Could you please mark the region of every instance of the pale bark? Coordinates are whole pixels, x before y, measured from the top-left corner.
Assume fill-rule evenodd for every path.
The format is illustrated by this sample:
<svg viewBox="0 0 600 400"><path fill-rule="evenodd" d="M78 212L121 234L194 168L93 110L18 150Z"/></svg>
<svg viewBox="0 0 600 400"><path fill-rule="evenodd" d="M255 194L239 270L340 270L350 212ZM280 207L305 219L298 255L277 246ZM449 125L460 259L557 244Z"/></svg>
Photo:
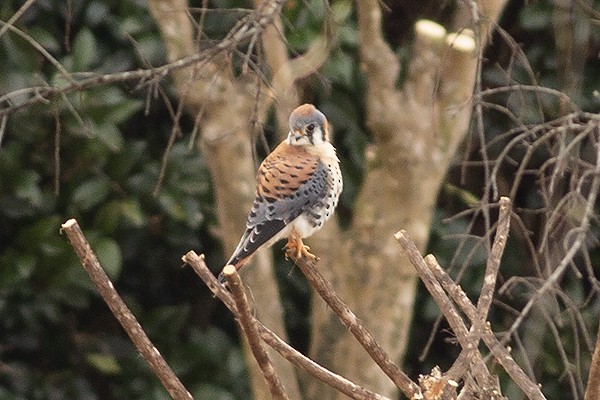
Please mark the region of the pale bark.
<svg viewBox="0 0 600 400"><path fill-rule="evenodd" d="M366 107L367 124L374 138L374 143L367 151L366 175L354 209L354 218L349 229L344 232L329 224L312 246L322 258L323 272L332 282L337 291L394 360L400 360L405 352L414 303L416 279L415 271L395 244L393 233L400 229L408 230L421 251L425 249L437 194L456 149L466 134L471 116L471 100L477 72L477 49L472 32L447 35L444 28L431 22L420 22L416 24L414 54L407 72L407 79L402 90L396 87L400 69L399 61L382 36L380 3L376 0L361 0L356 2L359 30L359 42L362 67L367 80ZM398 390L317 298L313 305L313 328L311 353L317 361L363 386L372 388L382 395L393 397ZM311 389L311 398L329 399L339 398L339 394L315 384Z"/></svg>
<svg viewBox="0 0 600 400"><path fill-rule="evenodd" d="M262 36L263 51L272 76L270 95L277 103L276 111L278 127L282 130L286 129L289 115L294 108L298 105L298 95L295 84L295 78L289 62L287 44L285 40L283 26L281 19L277 18L272 25L267 28ZM257 7L263 4L266 0L254 0Z"/></svg>
<svg viewBox="0 0 600 400"><path fill-rule="evenodd" d="M288 47L285 39L283 25L280 18L276 18L271 26L267 27L262 36L263 53L271 74L271 81L266 94L267 98L263 107L269 107L273 101L276 105L275 109L277 118L278 132L282 135L287 134L289 114L301 103L295 81L301 78L316 72L326 61L335 38L335 25L325 21L323 33L318 39L311 43L305 53L290 59L288 55ZM254 0L256 7L262 6L266 0Z"/></svg>
<svg viewBox="0 0 600 400"><path fill-rule="evenodd" d="M255 118L256 84L232 77L228 72L230 66L226 60L214 59L197 66L177 71L173 77L180 100L194 117L200 115L200 149L213 179L219 226L219 233L223 240L225 251L231 254L244 230L244 223L254 195L255 177L255 167L252 148L252 122ZM258 252L251 265L241 271L252 290L252 298L256 312L263 322L281 337L286 337L283 321L283 311L273 273L271 257L267 250ZM168 59L172 61L186 57L198 51L186 0L150 0L149 5L160 29L167 51ZM291 398L299 398L299 390L295 373L291 365L277 354L270 354L276 369ZM250 369L252 385L255 398L268 398L269 392L264 383L263 375L248 355L253 364Z"/></svg>
<svg viewBox="0 0 600 400"><path fill-rule="evenodd" d="M180 101L200 124L199 148L206 162L213 181L219 226L218 231L223 241L226 253L232 253L244 229L244 223L254 195L255 179L255 161L253 157L253 120L262 123L271 105L275 105L280 135L285 134L289 112L299 104L296 80L314 72L326 61L332 38L328 35L324 35L309 47L306 53L290 60L287 54L287 47L279 14L282 1L255 0L256 11L275 10L271 23L265 26L260 36L266 61L271 73L271 82L259 82L262 78L248 72L238 79L230 74L231 66L228 58L219 56L197 65L175 71L173 76ZM286 338L282 309L273 272L273 260L268 250L259 250L250 265L241 272L250 290L257 316L279 336ZM150 0L150 9L159 26L169 60L174 61L195 54L198 50L186 0ZM290 398L300 398L300 393L294 369L279 356L273 355L273 363ZM251 364L251 378L255 399L267 398L268 392L259 369L246 349L247 358Z"/></svg>
<svg viewBox="0 0 600 400"><path fill-rule="evenodd" d="M193 400L191 395L165 361L158 350L153 344L137 320L116 290L112 282L99 262L97 257L83 233L76 219L70 219L61 225L61 231L66 234L81 263L97 290L125 331L140 354L148 364L153 372L173 399L178 400Z"/></svg>
<svg viewBox="0 0 600 400"><path fill-rule="evenodd" d="M477 68L474 46L465 45L470 39L467 34L452 38L432 25L417 28L415 55L409 67L406 85L402 91L395 87L400 69L399 62L381 35L381 11L377 0L357 1L361 58L368 84L366 98L367 123L376 141L369 150L364 183L356 203L353 223L348 232L342 232L336 224L330 223L310 242L326 267L323 271L333 282L334 286L394 359L399 360L404 352L412 314L416 275L394 242L393 233L402 228L410 232L421 250L425 247L437 192L456 148L466 132L470 117L471 95ZM201 149L215 183L215 194L221 234L227 251L231 251L237 242L253 192L254 176L251 141L251 121L265 113L270 99L276 99L280 129L297 99L294 83L297 78L316 69L326 58L329 42L327 37L299 59L286 60L280 22L276 22L262 37L265 54L273 76L268 92L261 96L256 108L256 81L244 82L228 75L228 62L207 61L199 67L179 70L174 76L180 98L194 116L201 113ZM317 300L314 306L312 352L320 363L385 395L393 396L396 389L362 349L358 348L339 323ZM196 52L185 0L151 0L150 4L166 44L170 61L179 59ZM269 254L259 253L253 266L245 269L245 282L251 287L257 313L267 324L283 336L282 314L272 274L272 262ZM289 382L296 386L293 370L273 356L276 367L290 394ZM333 392L315 385L310 388L309 398L334 398ZM252 376L256 398L266 398L262 377L258 372ZM256 0L257 8L265 2Z"/></svg>

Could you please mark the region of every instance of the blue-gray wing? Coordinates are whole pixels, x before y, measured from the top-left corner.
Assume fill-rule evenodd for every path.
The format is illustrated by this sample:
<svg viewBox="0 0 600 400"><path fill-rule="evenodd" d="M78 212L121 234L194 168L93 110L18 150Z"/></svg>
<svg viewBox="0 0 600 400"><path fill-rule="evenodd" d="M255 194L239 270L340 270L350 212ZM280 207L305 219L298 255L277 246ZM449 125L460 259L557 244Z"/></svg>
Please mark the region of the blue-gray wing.
<svg viewBox="0 0 600 400"><path fill-rule="evenodd" d="M290 223L303 213L311 211L326 196L327 188L327 170L324 164L315 156L307 152L298 146L291 146L283 143L264 160L259 169L257 178L258 182L255 199L247 220L247 228L241 240L228 263L239 268L259 248L273 239L278 239L277 235Z"/></svg>

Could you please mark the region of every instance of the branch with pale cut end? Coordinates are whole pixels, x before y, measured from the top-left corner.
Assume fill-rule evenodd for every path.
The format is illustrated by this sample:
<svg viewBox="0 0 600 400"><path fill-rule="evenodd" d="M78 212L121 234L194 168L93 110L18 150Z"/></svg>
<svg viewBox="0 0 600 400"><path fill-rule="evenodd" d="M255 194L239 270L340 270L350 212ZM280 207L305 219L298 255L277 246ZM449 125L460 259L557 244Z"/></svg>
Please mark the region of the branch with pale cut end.
<svg viewBox="0 0 600 400"><path fill-rule="evenodd" d="M462 102L471 98L475 79L477 66L476 53L477 49L475 39L471 30L466 29L458 33L451 33L446 36L445 43L446 50L448 53L442 71L441 82L449 81L452 88L458 89L458 92L454 93L450 90L445 91L440 95L450 98L445 102L453 101L457 103Z"/></svg>
<svg viewBox="0 0 600 400"><path fill-rule="evenodd" d="M263 347L259 336L255 321L252 317L252 315L242 283L241 279L234 266L228 264L223 270L223 274L227 281L238 310L237 318L242 330L246 336L251 350L262 372L270 391L271 395L274 400L285 400L289 399L270 360L268 353Z"/></svg>
<svg viewBox="0 0 600 400"><path fill-rule="evenodd" d="M480 317L476 307L470 301L459 286L455 284L447 274L439 265L432 255L428 255L425 261L421 256L416 247L408 237L404 231L396 233L396 237L405 249L408 256L414 266L428 278L424 280L426 287L431 278L429 273L431 272L436 281L434 286L441 284L443 288L462 309L473 325L480 323L485 324L485 328L481 334L483 341L490 350L499 364L503 366L506 371L513 380L523 391L530 399L541 400L545 398L537 385L535 385L518 365L510 355L509 351L499 343L489 325L478 321ZM450 323L453 319L452 314L444 314ZM436 286L429 292L433 294L439 290ZM478 372L476 368L474 372Z"/></svg>
<svg viewBox="0 0 600 400"><path fill-rule="evenodd" d="M493 355L495 359L505 370L512 379L531 400L545 400L545 397L538 386L531 380L514 360L510 354L509 350L500 343L492 331L490 325L486 324L485 329L482 333L482 339ZM428 255L426 259L428 265L444 289L467 316L473 324L479 317L477 309L468 298L460 286L455 283L450 277L445 270L443 270L432 255Z"/></svg>
<svg viewBox="0 0 600 400"><path fill-rule="evenodd" d="M474 334L470 336L474 342L467 347L463 346L463 350L449 372L449 374L455 377L461 377L465 373L469 366L468 360L470 360L473 352L478 348L481 335L485 328L485 323L494 294L502 256L506 245L510 225L511 205L511 200L507 197L501 197L499 204L499 216L497 224L496 233L490 254L487 261L483 284L478 301L477 307L479 314L479 318L473 322ZM428 265L433 261L429 256L424 259Z"/></svg>
<svg viewBox="0 0 600 400"><path fill-rule="evenodd" d="M447 154L452 156L468 130L472 114L472 98L478 72L477 47L472 31L464 30L458 33L447 34L445 46L445 56L441 66L439 80L440 84L437 105L439 112L439 135L445 139L443 145L448 145Z"/></svg>
<svg viewBox="0 0 600 400"><path fill-rule="evenodd" d="M458 341L466 353L465 357L459 357L460 370L454 369L452 373L448 375L451 380L457 379L461 379L468 366L474 366L472 372L480 386L485 389L489 387L493 382L490 374L480 354L478 353L471 334L455 306L444 291L442 287L427 265L413 241L408 236L405 231L400 231L394 235L416 270L425 286L446 318L455 334Z"/></svg>
<svg viewBox="0 0 600 400"><path fill-rule="evenodd" d="M307 279L310 284L332 309L357 340L381 369L407 397L412 398L421 394L419 386L414 382L393 362L389 356L377 342L361 321L348 307L337 294L330 283L319 272L315 262L303 257L300 258L292 257L293 261L300 269Z"/></svg>
<svg viewBox="0 0 600 400"><path fill-rule="evenodd" d="M159 379L172 398L178 400L191 400L192 396L179 380L152 343L136 319L116 291L108 276L102 268L96 256L75 219L70 219L62 225L62 229L96 288L130 338L137 349L150 366L154 373Z"/></svg>
<svg viewBox="0 0 600 400"><path fill-rule="evenodd" d="M264 325L251 314L251 317L256 325L261 339L268 345L278 352L281 356L312 375L321 381L342 393L354 399L365 400L390 400L385 397L361 387L346 379L324 368L299 352L290 346ZM205 264L203 256L198 256L195 252L191 251L182 257L183 261L191 266L198 275L205 283L215 296L219 298L235 316L239 315L236 304L231 294L218 281Z"/></svg>
<svg viewBox="0 0 600 400"><path fill-rule="evenodd" d="M408 98L411 102L415 102L417 107L422 107L428 111L433 105L436 97L435 94L439 81L439 70L444 54L445 39L447 33L445 28L441 25L433 21L427 20L419 20L415 25L415 37L412 57L408 69L404 91L409 94Z"/></svg>
<svg viewBox="0 0 600 400"><path fill-rule="evenodd" d="M479 322L480 317L476 307L472 304L458 285L456 285L443 269L437 263L432 255L428 255L425 260L421 256L416 247L403 231L396 234L396 236L406 251L408 256L419 272L424 273L428 278L425 282L426 286L432 272L437 284L441 284L443 288L462 309L462 310L468 317L473 325L481 323L485 325L485 329L480 333L485 344L490 350L499 364L503 366L506 371L513 380L524 392L531 399L535 399L540 400L545 398L537 385L535 385L513 359L507 349L501 345L491 330L490 326L483 321ZM449 322L452 321L453 315L444 313ZM428 265L427 271L423 271L423 264ZM436 288L429 293L437 292ZM475 352L471 354L479 354ZM477 372L477 367L474 372ZM469 342L469 349L471 345Z"/></svg>

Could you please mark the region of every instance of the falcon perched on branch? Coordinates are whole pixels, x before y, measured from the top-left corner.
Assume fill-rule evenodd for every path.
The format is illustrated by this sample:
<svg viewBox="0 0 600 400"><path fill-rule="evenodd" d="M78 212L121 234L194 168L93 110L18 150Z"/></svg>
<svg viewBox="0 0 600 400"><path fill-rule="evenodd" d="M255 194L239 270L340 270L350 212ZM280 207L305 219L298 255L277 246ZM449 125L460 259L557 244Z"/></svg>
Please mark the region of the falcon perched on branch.
<svg viewBox="0 0 600 400"><path fill-rule="evenodd" d="M335 149L329 141L329 127L326 117L311 104L304 104L295 109L290 116L288 137L267 156L258 169L255 199L247 219L246 230L233 254L227 263L239 269L247 263L252 255L261 247L271 245L280 239L287 237L287 253L297 257L303 256L313 259L318 258L309 252L309 247L303 244L302 239L309 236L322 227L325 221L330 218L337 204L343 186L341 173Z"/></svg>

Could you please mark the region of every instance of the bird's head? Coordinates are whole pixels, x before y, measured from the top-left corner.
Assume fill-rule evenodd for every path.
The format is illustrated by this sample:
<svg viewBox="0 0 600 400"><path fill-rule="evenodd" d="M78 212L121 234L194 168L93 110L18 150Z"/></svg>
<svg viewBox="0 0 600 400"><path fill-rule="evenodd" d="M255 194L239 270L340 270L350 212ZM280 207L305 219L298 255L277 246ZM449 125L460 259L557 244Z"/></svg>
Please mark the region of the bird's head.
<svg viewBox="0 0 600 400"><path fill-rule="evenodd" d="M327 120L324 114L317 109L311 104L303 104L295 109L291 114L289 120L290 130L288 136L288 142L292 145L315 145L320 144L329 140L329 128Z"/></svg>

